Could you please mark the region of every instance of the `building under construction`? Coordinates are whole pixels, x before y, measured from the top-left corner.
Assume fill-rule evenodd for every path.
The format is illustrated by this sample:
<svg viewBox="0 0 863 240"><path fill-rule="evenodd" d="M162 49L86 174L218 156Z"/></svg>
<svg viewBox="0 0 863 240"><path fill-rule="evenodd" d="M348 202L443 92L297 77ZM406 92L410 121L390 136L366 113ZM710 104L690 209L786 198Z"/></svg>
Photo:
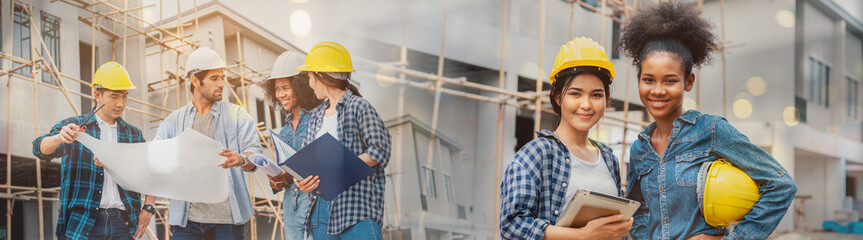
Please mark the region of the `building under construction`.
<svg viewBox="0 0 863 240"><path fill-rule="evenodd" d="M93 104L89 84L97 66L112 60L125 66L138 90L131 90L124 120L141 129L148 140L152 140L163 117L190 101L189 82L182 75L187 54L200 46L215 49L227 63L225 101L240 104L257 120L262 144L268 146L268 130L282 127L285 117L268 104L258 83L268 76L273 60L285 50L306 51L318 41L337 41L350 50L356 70L353 79L366 99L375 106L393 136L392 158L387 168L386 205L383 230L385 239L497 239L499 175L519 147L534 137L533 130L553 128L555 116L549 104L547 75L559 47L576 36L588 36L606 47L618 74L611 89L611 105L590 137L609 144L626 172L628 147L651 120L639 99L632 62L616 49L619 29L633 10L655 2L651 0L495 0L251 1L229 0L1 0L0 5L0 81L6 89L0 89L0 193L0 210L8 214L0 219L0 239L53 239L57 218L61 160L39 161L32 154L32 141L64 118L89 112ZM686 95L683 107L725 117L754 143L773 155L793 175L799 188L797 198L775 233L818 230L824 220L859 220L863 201L863 121L859 83L863 77L863 4L852 0L692 0L714 24L723 46L710 65L696 71L696 87ZM248 175L256 212L246 234L248 239L282 239L281 195L273 195L263 173ZM159 199L146 238L170 239L166 199Z"/></svg>

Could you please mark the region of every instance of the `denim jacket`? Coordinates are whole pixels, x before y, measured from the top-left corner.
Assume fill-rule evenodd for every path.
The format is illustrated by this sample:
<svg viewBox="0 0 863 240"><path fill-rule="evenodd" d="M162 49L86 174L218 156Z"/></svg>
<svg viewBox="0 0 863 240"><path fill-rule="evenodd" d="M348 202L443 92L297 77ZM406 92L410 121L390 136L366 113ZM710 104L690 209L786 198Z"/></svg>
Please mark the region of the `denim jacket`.
<svg viewBox="0 0 863 240"><path fill-rule="evenodd" d="M537 131L537 138L529 142L518 151L511 162L507 164L500 188L500 231L502 239L544 239L545 230L548 225L555 225L563 210L566 188L569 178L578 176L570 176L571 161L569 151L553 132L547 130ZM618 196L623 196L623 192L620 186L619 160L612 154L612 149L602 143L590 140L597 147L613 178L618 189Z"/></svg>
<svg viewBox="0 0 863 240"><path fill-rule="evenodd" d="M778 225L792 201L797 189L793 180L783 167L769 154L754 144L723 118L690 110L674 120L673 126L664 156L659 157L650 144L650 133L656 129L656 122L650 125L640 133L639 138L632 144L628 184L627 197L643 203L634 216L635 220L630 234L636 239L684 239L701 234L716 235L724 234L724 239L766 239ZM720 158L724 158L750 176L760 188L760 198L743 220L736 225L731 232L708 225L705 221L697 197L697 180L701 163L714 161Z"/></svg>

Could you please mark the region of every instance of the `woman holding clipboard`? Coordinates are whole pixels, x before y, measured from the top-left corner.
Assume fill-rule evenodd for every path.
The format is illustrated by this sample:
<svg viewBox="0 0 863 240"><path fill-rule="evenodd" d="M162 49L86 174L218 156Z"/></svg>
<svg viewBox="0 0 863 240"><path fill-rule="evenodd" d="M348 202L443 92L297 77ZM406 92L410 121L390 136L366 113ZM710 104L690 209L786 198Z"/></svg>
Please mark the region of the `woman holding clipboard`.
<svg viewBox="0 0 863 240"><path fill-rule="evenodd" d="M587 138L589 131L602 117L610 96L609 87L614 77L614 69L602 46L588 38L581 37L573 40L562 46L556 58L553 71L549 77L552 86L550 98L554 111L560 115L555 132L544 130L537 132L537 138L529 142L518 151L512 161L508 164L501 184L500 223L499 227L502 239L620 239L628 233L634 220L617 215L595 219L579 229L554 225L563 214L568 202L578 189L585 189L617 196L624 196L620 184L619 162L607 145Z"/></svg>
<svg viewBox="0 0 863 240"><path fill-rule="evenodd" d="M329 133L357 155L368 165L374 169L374 173L351 187L329 202L320 197L313 197L314 205L309 221L314 239L382 239L381 227L384 209L385 176L384 169L388 164L391 148L391 136L374 107L360 95L357 88L348 81L353 71L350 55L345 48L335 42L323 42L316 45L309 51L304 64L295 70L307 72L309 79L309 84L318 99L324 99L323 103L314 109L311 114L311 121L304 141L307 145L317 138ZM321 181L328 181L317 176L310 176L300 181L294 180L303 192L310 192L317 188Z"/></svg>

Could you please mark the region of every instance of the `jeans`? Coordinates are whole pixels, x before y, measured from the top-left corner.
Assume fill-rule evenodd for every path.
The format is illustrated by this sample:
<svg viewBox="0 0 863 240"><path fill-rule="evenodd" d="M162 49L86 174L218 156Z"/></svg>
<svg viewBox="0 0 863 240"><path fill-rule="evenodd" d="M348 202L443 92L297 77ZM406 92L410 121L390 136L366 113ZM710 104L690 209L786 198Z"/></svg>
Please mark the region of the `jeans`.
<svg viewBox="0 0 863 240"><path fill-rule="evenodd" d="M311 199L309 194L298 190L295 188L289 188L285 190L283 205L283 216L285 236L285 240L301 240L306 238L304 226L311 209Z"/></svg>
<svg viewBox="0 0 863 240"><path fill-rule="evenodd" d="M318 240L326 240L330 239L337 240L340 238L336 235L331 235L327 234L327 230L329 223L329 218L330 214L329 210L330 206L330 202L320 197L317 197L314 209L309 221L310 228L312 233L313 239Z"/></svg>
<svg viewBox="0 0 863 240"><path fill-rule="evenodd" d="M171 239L178 240L196 240L200 239L213 240L239 240L244 238L245 230L245 225L221 224L216 224L200 223L192 221L187 221L186 227L181 227L175 225L171 226L172 235Z"/></svg>
<svg viewBox="0 0 863 240"><path fill-rule="evenodd" d="M312 231L312 235L315 240L325 240L332 239L336 240L341 239L382 239L382 234L381 227L373 219L366 219L350 227L337 235L331 235L327 234L327 230L329 221L329 212L330 202L318 197L310 219L310 224Z"/></svg>
<svg viewBox="0 0 863 240"><path fill-rule="evenodd" d="M342 232L339 236L339 238L344 239L371 239L382 240L382 233L380 225L372 219L366 219L354 225Z"/></svg>
<svg viewBox="0 0 863 240"><path fill-rule="evenodd" d="M90 239L97 239L114 240L118 239L123 240L131 240L132 238L129 231L128 219L127 212L116 208L112 208L108 209L99 209L96 217L96 221L90 234Z"/></svg>

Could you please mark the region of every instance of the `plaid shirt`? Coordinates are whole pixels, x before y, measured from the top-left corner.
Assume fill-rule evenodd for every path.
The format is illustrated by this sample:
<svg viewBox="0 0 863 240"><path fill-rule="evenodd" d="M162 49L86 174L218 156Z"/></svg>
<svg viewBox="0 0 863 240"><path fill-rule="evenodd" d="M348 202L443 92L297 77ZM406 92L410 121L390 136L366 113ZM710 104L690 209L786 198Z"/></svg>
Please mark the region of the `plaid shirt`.
<svg viewBox="0 0 863 240"><path fill-rule="evenodd" d="M333 199L330 210L328 234L338 234L359 222L371 218L381 226L384 210L385 175L384 170L390 158L391 144L391 137L388 130L372 105L364 98L354 95L349 89L335 107L338 112L338 139L349 149L358 155L366 153L379 165L373 167L375 173L354 185ZM329 100L325 100L322 104L312 110L311 120L305 138L304 145L312 142L316 134L322 126L325 110L330 104Z"/></svg>
<svg viewBox="0 0 863 240"><path fill-rule="evenodd" d="M56 234L59 239L87 239L96 221L96 215L100 203L104 179L102 167L98 167L93 164L93 153L77 141L70 144L62 144L51 154L42 154L40 150L41 143L44 138L58 134L63 127L71 123L79 124L87 117L83 115L68 118L54 125L49 133L39 137L33 141L33 154L38 158L46 161L62 157L61 168L61 176L60 209L57 224ZM118 186L121 199L128 214L129 237L133 235L136 230L139 212L141 205L141 196L138 192L128 191ZM118 118L117 140L121 143L136 143L145 141L139 129ZM86 133L97 138L101 135L97 121L93 119L84 124Z"/></svg>
<svg viewBox="0 0 863 240"><path fill-rule="evenodd" d="M547 130L537 131L538 138L529 142L518 151L511 162L507 166L500 188L500 230L502 239L544 239L544 232L547 226L555 224L562 212L566 189L562 183L569 183L570 173L569 152L565 145L551 132ZM619 163L609 147L602 143L591 140L594 145L598 147L618 190L618 196L623 196L623 191L620 187Z"/></svg>

